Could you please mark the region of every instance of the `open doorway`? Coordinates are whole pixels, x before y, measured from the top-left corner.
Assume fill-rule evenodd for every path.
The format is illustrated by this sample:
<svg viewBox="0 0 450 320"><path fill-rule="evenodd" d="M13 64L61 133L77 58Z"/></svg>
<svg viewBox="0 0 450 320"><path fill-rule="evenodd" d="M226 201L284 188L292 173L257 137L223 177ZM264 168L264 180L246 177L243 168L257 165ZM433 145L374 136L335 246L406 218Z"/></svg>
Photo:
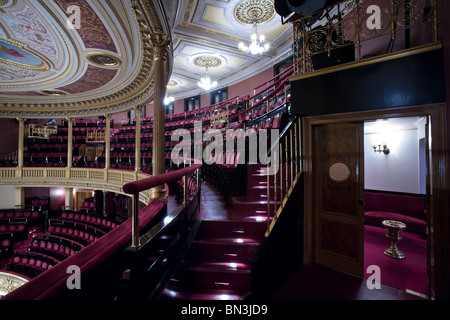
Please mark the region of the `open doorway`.
<svg viewBox="0 0 450 320"><path fill-rule="evenodd" d="M438 297L448 297L448 285L450 276L448 270L449 225L448 221L449 204L448 200L447 131L445 120L445 104L433 104L393 109L386 109L312 116L303 118L303 153L304 165L304 239L304 252L303 257L304 265L311 266L318 264L340 271L358 276L367 273L362 262L359 271L355 272L346 265L329 265L338 259L330 259L324 262L319 254L325 252L321 247L323 240L316 235L320 232L322 226L317 219L320 215L317 202L317 185L318 179L317 174L322 169L319 164L315 162L315 151L317 144L315 132L317 127L326 124L361 122L363 127L365 122L392 118L420 116L427 118L427 125L426 162L427 166L426 187L426 207L427 231L426 229L428 294L429 300ZM362 209L362 228L358 235L345 231L339 235L354 236L354 240L364 245L364 213ZM330 144L330 146L340 146L356 136L354 135L340 136L338 143ZM359 156L363 157L363 145L360 149L353 149ZM358 191L364 196L364 181ZM357 171L364 171L364 160ZM364 135L362 127L360 135L362 141ZM361 196L360 201L364 205L365 198ZM333 230L339 231L342 229L338 228ZM364 256L357 261L364 260ZM341 199L354 199L346 197ZM348 257L345 261L351 261ZM381 277L381 281L387 280ZM335 253L333 257L339 256Z"/></svg>
<svg viewBox="0 0 450 320"><path fill-rule="evenodd" d="M426 221L426 211L427 181L426 143L427 117L414 116L364 121L364 187L365 197L364 250L364 266L365 270L374 265L379 267L381 284L389 286L423 296L428 296ZM398 249L403 253L404 257L391 257L383 252L392 244L385 234L385 228L382 224L382 220L393 220L403 222L406 226L402 235L402 239L398 241ZM365 273L366 278L372 274Z"/></svg>

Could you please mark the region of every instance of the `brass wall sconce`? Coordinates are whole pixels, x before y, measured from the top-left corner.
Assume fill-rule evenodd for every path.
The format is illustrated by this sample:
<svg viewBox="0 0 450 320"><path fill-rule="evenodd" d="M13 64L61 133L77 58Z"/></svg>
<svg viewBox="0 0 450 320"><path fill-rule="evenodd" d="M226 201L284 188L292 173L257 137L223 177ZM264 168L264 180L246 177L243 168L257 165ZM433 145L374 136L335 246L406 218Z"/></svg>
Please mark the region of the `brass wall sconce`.
<svg viewBox="0 0 450 320"><path fill-rule="evenodd" d="M381 148L381 145L378 145L378 149L376 145L373 146L374 152L383 153L386 155L387 155L391 152L390 151L387 147L387 145L383 145L383 148Z"/></svg>

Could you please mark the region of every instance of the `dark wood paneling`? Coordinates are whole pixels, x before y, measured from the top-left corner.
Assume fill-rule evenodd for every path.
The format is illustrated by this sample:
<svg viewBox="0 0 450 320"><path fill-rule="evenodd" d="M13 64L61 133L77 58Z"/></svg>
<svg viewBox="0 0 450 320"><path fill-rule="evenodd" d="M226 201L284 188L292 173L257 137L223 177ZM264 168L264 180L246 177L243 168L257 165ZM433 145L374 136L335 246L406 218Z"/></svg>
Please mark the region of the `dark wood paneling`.
<svg viewBox="0 0 450 320"><path fill-rule="evenodd" d="M361 202L363 198L364 186L362 173L363 171L363 122L349 122L320 125L314 128L313 167L315 184L314 191L315 206L316 244L316 262L339 270L361 276L363 272L363 207ZM333 179L329 169L335 164L346 166L342 179Z"/></svg>
<svg viewBox="0 0 450 320"><path fill-rule="evenodd" d="M329 114L346 112L392 108L443 102L445 97L443 58L443 50L439 49L390 60L298 80L291 82L291 88L292 105L291 110L294 114L306 116Z"/></svg>
<svg viewBox="0 0 450 320"><path fill-rule="evenodd" d="M362 258L359 256L360 250L360 243L358 225L355 225L333 221L321 219L320 232L321 236L320 250L325 250L333 254L338 254L342 256L356 260Z"/></svg>

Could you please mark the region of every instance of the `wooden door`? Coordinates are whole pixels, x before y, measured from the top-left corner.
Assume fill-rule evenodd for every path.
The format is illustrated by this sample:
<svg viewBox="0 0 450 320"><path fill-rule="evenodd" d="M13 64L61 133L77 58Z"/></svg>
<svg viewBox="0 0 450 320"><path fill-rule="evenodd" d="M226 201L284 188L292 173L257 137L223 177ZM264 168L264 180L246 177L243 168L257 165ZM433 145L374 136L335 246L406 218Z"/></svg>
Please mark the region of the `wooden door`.
<svg viewBox="0 0 450 320"><path fill-rule="evenodd" d="M427 295L431 298L435 298L436 287L435 284L435 256L434 227L429 227L434 225L433 217L434 215L431 198L432 196L432 174L431 176L433 160L432 162L431 131L431 116L427 116L426 120L425 129L425 147L426 169L426 200L427 236L427 272L428 290Z"/></svg>
<svg viewBox="0 0 450 320"><path fill-rule="evenodd" d="M363 257L364 241L364 153L363 147L364 139L364 127L363 122L342 123L318 125L314 127L313 148L313 170L314 184L313 191L315 235L315 262L337 270L360 276L363 276L364 261Z"/></svg>

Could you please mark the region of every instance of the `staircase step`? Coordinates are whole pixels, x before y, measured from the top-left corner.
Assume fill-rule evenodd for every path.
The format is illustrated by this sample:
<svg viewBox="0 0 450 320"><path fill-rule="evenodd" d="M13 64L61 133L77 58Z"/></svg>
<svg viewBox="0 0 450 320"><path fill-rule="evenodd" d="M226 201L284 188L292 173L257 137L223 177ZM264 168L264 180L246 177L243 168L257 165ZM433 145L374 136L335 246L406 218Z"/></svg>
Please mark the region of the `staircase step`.
<svg viewBox="0 0 450 320"><path fill-rule="evenodd" d="M232 290L246 292L250 287L250 270L249 266L236 264L236 266L224 263L210 262L209 263L197 264L196 266L192 267L179 268L170 281L169 284L173 289L186 292L196 292L204 290Z"/></svg>
<svg viewBox="0 0 450 320"><path fill-rule="evenodd" d="M175 287L168 286L163 292L160 299L163 300L169 299L172 300L215 300L241 300L245 294L239 291L225 290L204 290L196 292L186 292L180 291Z"/></svg>
<svg viewBox="0 0 450 320"><path fill-rule="evenodd" d="M215 191L213 186L205 184L202 193L200 214L202 222L188 252L174 274L168 285L162 294L161 299L235 300L242 299L251 289L251 261L265 235L267 227L267 177L262 171L266 166L249 164L247 174L248 187L245 195L232 197L230 201L231 206L225 208L221 197ZM270 185L269 190L273 192L276 188Z"/></svg>
<svg viewBox="0 0 450 320"><path fill-rule="evenodd" d="M221 241L225 239L254 239L255 241L260 242L264 236L266 229L266 224L263 222L243 221L209 220L211 221L204 220L201 224L195 240L202 239L217 239Z"/></svg>

